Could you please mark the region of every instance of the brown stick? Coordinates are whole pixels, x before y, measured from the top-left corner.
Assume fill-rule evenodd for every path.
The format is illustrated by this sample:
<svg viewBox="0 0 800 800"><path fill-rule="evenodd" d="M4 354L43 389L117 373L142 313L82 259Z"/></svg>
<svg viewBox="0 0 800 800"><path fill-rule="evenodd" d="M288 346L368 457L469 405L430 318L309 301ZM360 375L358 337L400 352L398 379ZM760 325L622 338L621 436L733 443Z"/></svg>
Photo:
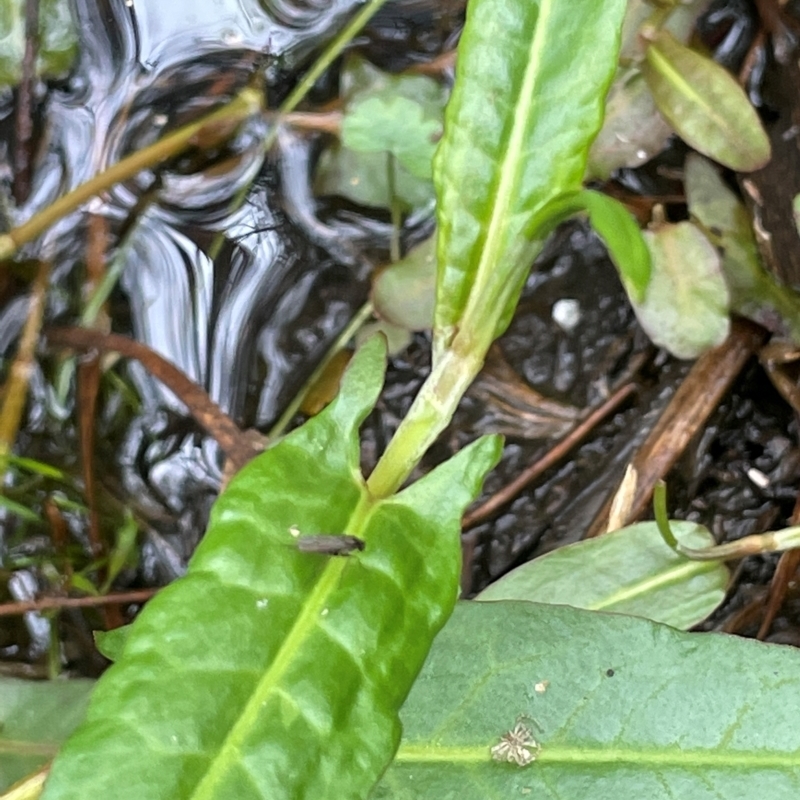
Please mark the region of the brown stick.
<svg viewBox="0 0 800 800"><path fill-rule="evenodd" d="M578 424L540 459L520 473L516 478L481 505L465 515L462 521L462 530L466 530L476 525L494 514L505 505L513 500L526 486L559 461L589 433L604 418L615 409L635 391L635 385L630 383L622 386L603 403Z"/></svg>
<svg viewBox="0 0 800 800"><path fill-rule="evenodd" d="M31 180L31 163L33 132L33 98L36 79L36 64L39 47L39 0L25 0L25 48L22 63L22 73L18 89L18 95L15 119L15 135L13 193L17 204L23 204L29 196Z"/></svg>
<svg viewBox="0 0 800 800"><path fill-rule="evenodd" d="M701 356L695 363L649 435L631 462L637 473L638 481L625 524L630 524L645 511L650 501L655 484L667 474L683 452L691 439L703 426L747 361L764 342L767 333L761 328L742 320L734 320L730 335L724 344ZM610 508L614 492L604 505L586 535L586 539L606 532Z"/></svg>
<svg viewBox="0 0 800 800"><path fill-rule="evenodd" d="M45 336L49 342L83 351L117 352L126 357L140 361L151 374L163 383L185 403L193 417L202 428L218 442L221 448L237 470L254 457L262 449L255 445L251 436L240 429L232 419L211 399L207 393L176 366L148 347L125 336L117 334L105 334L94 330L82 328L54 328L46 331Z"/></svg>
<svg viewBox="0 0 800 800"><path fill-rule="evenodd" d="M100 596L90 596L77 598L63 597L45 597L37 600L0 604L0 616L14 616L26 613L69 608L91 607L118 604L143 603L160 591L158 587L145 589L135 590Z"/></svg>

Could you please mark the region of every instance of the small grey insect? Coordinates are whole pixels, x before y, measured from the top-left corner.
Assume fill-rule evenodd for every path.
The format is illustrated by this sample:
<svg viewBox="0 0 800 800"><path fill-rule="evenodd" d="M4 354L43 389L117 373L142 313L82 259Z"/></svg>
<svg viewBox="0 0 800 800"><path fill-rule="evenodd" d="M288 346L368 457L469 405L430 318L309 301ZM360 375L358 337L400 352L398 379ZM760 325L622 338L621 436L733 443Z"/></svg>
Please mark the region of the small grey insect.
<svg viewBox="0 0 800 800"><path fill-rule="evenodd" d="M304 552L310 552L338 556L346 556L355 551L362 551L365 547L365 541L349 534L337 535L321 535L301 535L297 540L297 548Z"/></svg>
<svg viewBox="0 0 800 800"><path fill-rule="evenodd" d="M491 748L492 758L497 761L505 761L516 764L521 767L532 763L538 756L540 748L533 736L531 729L522 722L518 720L514 728L501 736L499 743Z"/></svg>

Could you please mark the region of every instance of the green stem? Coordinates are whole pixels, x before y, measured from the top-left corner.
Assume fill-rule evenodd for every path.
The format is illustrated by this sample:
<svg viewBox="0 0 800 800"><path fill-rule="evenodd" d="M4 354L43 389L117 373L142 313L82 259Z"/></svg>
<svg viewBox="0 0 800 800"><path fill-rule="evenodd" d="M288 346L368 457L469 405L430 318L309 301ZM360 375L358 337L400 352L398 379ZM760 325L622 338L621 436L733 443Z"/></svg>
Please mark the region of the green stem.
<svg viewBox="0 0 800 800"><path fill-rule="evenodd" d="M658 481L654 489L653 498L654 514L658 529L666 544L673 550L677 552L682 552L680 545L673 533L669 524L666 501L666 484L662 481Z"/></svg>
<svg viewBox="0 0 800 800"><path fill-rule="evenodd" d="M387 497L396 492L409 476L424 454L451 420L461 398L481 369L487 348L475 344L470 337L462 335L454 339L450 348L442 353L379 461L366 483L372 497L380 498Z"/></svg>
<svg viewBox="0 0 800 800"><path fill-rule="evenodd" d="M383 5L387 0L370 0L328 46L323 54L314 64L280 106L277 119L265 141L265 149L269 149L274 142L280 125L286 115L293 111L307 94L318 79Z"/></svg>
<svg viewBox="0 0 800 800"><path fill-rule="evenodd" d="M304 385L287 406L281 416L267 434L267 439L272 442L277 438L282 435L297 412L311 387L318 381L328 365L336 354L343 348L365 323L373 313L373 305L369 300L359 309L345 328L336 339L327 352L325 356L312 373Z"/></svg>
<svg viewBox="0 0 800 800"><path fill-rule="evenodd" d="M196 139L209 135L222 139L229 135L236 126L249 117L262 111L262 96L255 88L246 87L232 100L222 107L194 122L184 126L147 147L128 156L56 200L46 208L21 225L4 235L0 235L0 261L10 258L20 246L34 239L60 219L77 209L90 199L120 182L128 179L145 169L151 168L174 156L192 144Z"/></svg>

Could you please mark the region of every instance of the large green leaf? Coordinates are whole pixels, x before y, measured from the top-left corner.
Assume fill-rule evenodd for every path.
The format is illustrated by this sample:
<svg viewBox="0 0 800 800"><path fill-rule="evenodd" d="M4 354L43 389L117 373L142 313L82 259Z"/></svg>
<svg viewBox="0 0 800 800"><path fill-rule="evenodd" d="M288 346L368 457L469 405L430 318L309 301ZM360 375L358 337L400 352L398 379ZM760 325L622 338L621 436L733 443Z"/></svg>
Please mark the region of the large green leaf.
<svg viewBox="0 0 800 800"><path fill-rule="evenodd" d="M800 793L800 654L797 650L714 634L688 634L638 618L521 602L461 603L437 640L403 710L404 741L391 768L372 796L376 800L426 800L530 797L543 800L794 800ZM538 758L526 766L492 761L491 748L519 723L541 745ZM517 753L537 754L534 745L520 745Z"/></svg>
<svg viewBox="0 0 800 800"><path fill-rule="evenodd" d="M758 169L770 159L771 150L768 137L745 93L730 73L709 58L703 56L680 43L667 31L662 30L653 36L641 68L659 110L683 139L700 152L735 170L746 171Z"/></svg>
<svg viewBox="0 0 800 800"><path fill-rule="evenodd" d="M27 681L0 677L0 791L7 789L10 785L42 766L54 756L60 744L72 731L84 715L89 695L95 682L87 680L75 680Z"/></svg>
<svg viewBox="0 0 800 800"><path fill-rule="evenodd" d="M383 339L375 337L360 350L343 378L341 393L323 412L242 469L215 505L208 531L192 559L187 574L150 601L131 628L120 657L98 683L85 721L59 754L45 788L44 798L165 798L363 798L390 761L400 739L398 711L423 662L433 637L448 617L458 595L460 517L501 451L498 438L481 439L404 491L384 501L373 501L359 471L358 427L372 407L382 384ZM302 551L298 546L297 535L348 534L363 539L365 549L344 557Z"/></svg>
<svg viewBox="0 0 800 800"><path fill-rule="evenodd" d="M663 540L655 522L643 522L599 537L565 546L520 566L485 589L476 599L483 601L524 600L635 615L681 628L688 628L706 618L724 598L730 574L722 563L711 561L692 561L672 550ZM686 547L702 548L717 544L706 528L691 522L671 521L672 530Z"/></svg>
<svg viewBox="0 0 800 800"><path fill-rule="evenodd" d="M434 174L439 192L438 276L434 359L440 358L457 331L481 321L490 334L498 334L508 322L535 251L540 213L552 198L581 189L588 149L602 122L604 97L615 70L625 0L473 0L468 6L466 23L459 48L456 83L445 116L445 133L434 160Z"/></svg>

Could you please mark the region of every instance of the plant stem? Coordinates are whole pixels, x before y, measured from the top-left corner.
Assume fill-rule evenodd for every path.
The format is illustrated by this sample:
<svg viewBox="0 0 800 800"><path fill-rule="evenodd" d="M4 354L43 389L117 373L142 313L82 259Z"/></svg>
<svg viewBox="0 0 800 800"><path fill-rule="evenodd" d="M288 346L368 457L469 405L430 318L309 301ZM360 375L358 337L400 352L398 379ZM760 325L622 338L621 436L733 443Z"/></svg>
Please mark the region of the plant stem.
<svg viewBox="0 0 800 800"><path fill-rule="evenodd" d="M387 0L370 0L338 35L284 101L279 108L279 116L282 117L294 110L299 103L306 95L317 80L375 14L384 4ZM267 140L274 140L272 132Z"/></svg>
<svg viewBox="0 0 800 800"><path fill-rule="evenodd" d="M482 367L488 345L484 347L474 342L471 337L461 334L454 339L449 349L443 352L398 428L367 482L367 488L373 497L384 498L396 492L409 476L424 454L450 421L463 395Z"/></svg>
<svg viewBox="0 0 800 800"><path fill-rule="evenodd" d="M171 133L149 146L128 156L61 197L26 222L4 235L0 235L0 261L10 258L20 246L34 239L61 218L74 211L90 199L117 183L130 178L144 169L151 168L182 151L200 137L213 136L214 140L221 141L228 137L241 122L262 110L262 96L255 88L247 87L227 104L202 118Z"/></svg>
<svg viewBox="0 0 800 800"><path fill-rule="evenodd" d="M14 445L25 409L30 379L34 373L35 353L44 314L45 300L52 264L48 261L41 261L39 266L30 297L28 315L19 340L16 356L11 366L4 388L4 395L0 415L0 478L4 477L8 466L8 460Z"/></svg>
<svg viewBox="0 0 800 800"><path fill-rule="evenodd" d="M277 438L281 436L297 412L309 391L320 378L328 365L336 354L341 351L372 315L373 311L372 301L367 301L356 313L329 348L324 357L311 374L303 386L288 405L277 421L267 434L267 439L272 442Z"/></svg>

